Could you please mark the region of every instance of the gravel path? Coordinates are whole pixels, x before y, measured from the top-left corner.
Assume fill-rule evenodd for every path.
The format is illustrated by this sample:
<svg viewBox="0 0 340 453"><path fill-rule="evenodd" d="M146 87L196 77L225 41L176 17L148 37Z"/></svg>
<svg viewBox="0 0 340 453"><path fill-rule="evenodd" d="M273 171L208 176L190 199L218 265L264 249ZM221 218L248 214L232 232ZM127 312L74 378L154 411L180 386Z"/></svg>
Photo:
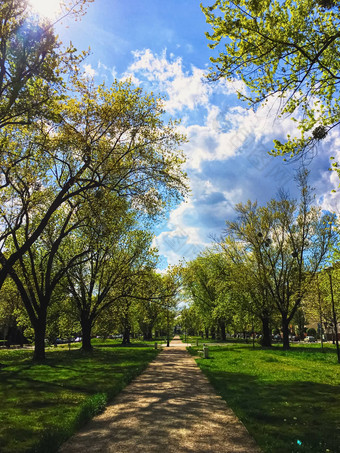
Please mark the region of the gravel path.
<svg viewBox="0 0 340 453"><path fill-rule="evenodd" d="M97 416L60 448L59 453L206 453L212 452L221 453L229 452L260 453L259 449L243 425L220 397L216 393L180 340L176 339L170 343L171 348L165 348L141 375L137 378L119 394L101 415Z"/></svg>

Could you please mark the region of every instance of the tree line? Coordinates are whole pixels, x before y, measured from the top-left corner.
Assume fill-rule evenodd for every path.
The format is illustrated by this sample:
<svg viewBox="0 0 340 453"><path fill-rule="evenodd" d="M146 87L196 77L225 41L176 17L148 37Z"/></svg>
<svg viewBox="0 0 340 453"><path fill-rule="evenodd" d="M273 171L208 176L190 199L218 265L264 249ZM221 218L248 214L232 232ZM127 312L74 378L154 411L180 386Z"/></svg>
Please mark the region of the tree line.
<svg viewBox="0 0 340 453"><path fill-rule="evenodd" d="M4 0L0 6L0 262L1 311L7 315L6 308L13 308L11 315L18 318L23 325L30 325L34 332L34 359L43 360L45 356L45 340L49 321L66 313L65 324L72 319L74 312L81 329L84 349L91 350L91 335L94 325L107 319L109 311L119 306L129 310L133 300L146 303L141 311L148 312L147 303L154 299L163 304L174 296L175 279L170 274L164 277L156 275L157 253L152 244L151 223L182 198L186 192L186 177L182 170L184 159L179 147L186 139L176 131L177 122L165 121L162 100L127 81L115 81L111 86L97 85L82 72L81 65L86 54L58 41L52 24L31 14L26 0ZM87 1L77 1L66 6L65 15L82 15Z"/></svg>
<svg viewBox="0 0 340 453"><path fill-rule="evenodd" d="M300 200L293 200L283 191L263 207L252 201L235 206L235 219L226 223L225 236L191 262L183 265L182 276L184 293L192 305L183 310L182 323L197 332L203 330L214 337L217 329L221 338L225 339L226 331L242 331L261 330L263 346L270 346L272 327L281 327L284 349L289 349L289 332L295 325L301 336L307 318L318 323L321 337L324 329L333 329L340 363L337 327L339 304L337 296L339 281L338 223L333 214L323 213L314 203L306 172L302 171L299 176ZM200 4L210 30L206 35L210 48L215 50L207 78L212 83L222 79L241 82L242 87L237 94L255 111L269 104L275 107L277 116L291 117L296 127L295 132L283 140L274 140L273 150L268 149L269 154L291 158L300 158L315 148L339 126L339 46L340 42L339 23L339 0L286 0L279 2L251 0L217 0L209 5ZM338 163L331 157L330 169L339 173Z"/></svg>
<svg viewBox="0 0 340 453"><path fill-rule="evenodd" d="M308 184L308 171L300 170L297 180L300 190L300 199L294 199L283 191L279 192L278 197L269 201L266 205L262 206L250 201L236 205L234 220L226 222L225 234L193 261L185 264L182 269L182 283L190 307L184 310L184 322L196 332L202 331L213 337L218 329L221 340L226 340L226 333L254 332L254 328L261 333L261 342L263 346L271 346L273 329L277 328L282 332L283 348L288 350L291 332L299 324L297 320L304 313L302 332L307 318L319 324L321 333L328 327L336 330L340 307L337 293L340 271L338 264L338 224L334 214L322 212L314 203L313 190ZM333 306L328 275L330 271L333 278Z"/></svg>

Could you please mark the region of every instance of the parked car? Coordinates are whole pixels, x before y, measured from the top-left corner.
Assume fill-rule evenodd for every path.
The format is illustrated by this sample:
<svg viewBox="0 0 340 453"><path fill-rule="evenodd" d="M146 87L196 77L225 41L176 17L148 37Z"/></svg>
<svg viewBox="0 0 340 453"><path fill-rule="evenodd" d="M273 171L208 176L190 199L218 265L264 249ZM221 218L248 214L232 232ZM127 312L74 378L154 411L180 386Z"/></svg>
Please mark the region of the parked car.
<svg viewBox="0 0 340 453"><path fill-rule="evenodd" d="M74 342L81 342L82 341L82 337L76 337L74 340Z"/></svg>
<svg viewBox="0 0 340 453"><path fill-rule="evenodd" d="M316 340L314 336L308 336L306 337L305 337L304 341L307 342L316 342Z"/></svg>

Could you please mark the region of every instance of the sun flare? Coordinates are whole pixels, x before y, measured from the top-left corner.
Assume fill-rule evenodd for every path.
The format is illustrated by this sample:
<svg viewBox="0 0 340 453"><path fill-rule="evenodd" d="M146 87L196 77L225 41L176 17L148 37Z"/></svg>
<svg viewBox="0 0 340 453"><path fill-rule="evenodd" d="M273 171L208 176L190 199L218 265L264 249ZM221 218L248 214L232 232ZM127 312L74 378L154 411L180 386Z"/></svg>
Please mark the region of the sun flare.
<svg viewBox="0 0 340 453"><path fill-rule="evenodd" d="M46 18L51 19L55 18L60 10L60 0L29 0L29 2L31 6L33 11L37 13L42 17Z"/></svg>

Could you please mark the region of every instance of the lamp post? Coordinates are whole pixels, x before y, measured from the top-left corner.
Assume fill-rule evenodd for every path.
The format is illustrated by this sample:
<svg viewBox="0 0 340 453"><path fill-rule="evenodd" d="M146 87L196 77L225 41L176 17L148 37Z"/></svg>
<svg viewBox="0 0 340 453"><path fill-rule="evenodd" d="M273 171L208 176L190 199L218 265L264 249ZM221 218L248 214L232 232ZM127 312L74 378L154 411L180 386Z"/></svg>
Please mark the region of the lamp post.
<svg viewBox="0 0 340 453"><path fill-rule="evenodd" d="M330 287L331 299L332 307L333 319L335 335L336 347L337 351L338 363L340 363L340 353L338 337L337 320L337 318L335 308L334 298L332 280L332 273L333 267L330 267L326 269L326 271L329 277L330 283Z"/></svg>
<svg viewBox="0 0 340 453"><path fill-rule="evenodd" d="M317 287L318 297L318 304L320 319L320 331L321 349L323 353L323 333L322 322L323 320L322 315L321 296L320 288L319 283L319 277L317 273L316 276Z"/></svg>
<svg viewBox="0 0 340 453"><path fill-rule="evenodd" d="M170 345L170 340L169 323L169 301L167 301L167 347L171 346Z"/></svg>

